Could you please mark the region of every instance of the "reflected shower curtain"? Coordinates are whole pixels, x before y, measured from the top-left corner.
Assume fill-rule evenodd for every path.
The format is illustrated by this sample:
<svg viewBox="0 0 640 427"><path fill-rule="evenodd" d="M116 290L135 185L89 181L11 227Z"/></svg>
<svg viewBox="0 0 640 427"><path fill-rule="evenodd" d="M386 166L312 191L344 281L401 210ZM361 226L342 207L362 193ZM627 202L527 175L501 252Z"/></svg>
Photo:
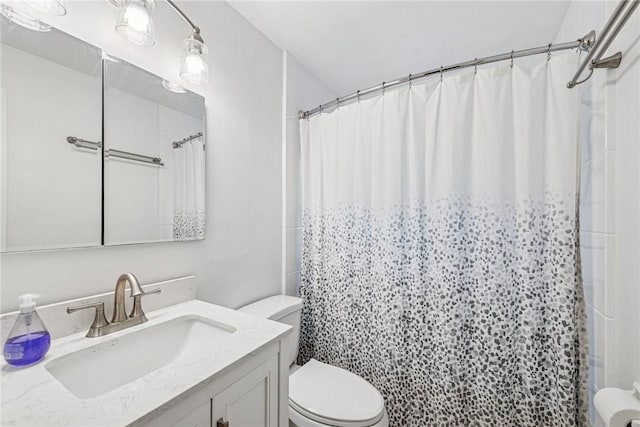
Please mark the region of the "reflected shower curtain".
<svg viewBox="0 0 640 427"><path fill-rule="evenodd" d="M578 162L579 157L577 95L565 87L578 65L578 55L557 56L534 67L507 66L480 70L397 90L301 121L303 193L302 295L304 299L300 362L313 358L354 371L368 380L384 395L392 426L574 426L586 423L585 386L586 378L584 312L579 270L577 214Z"/></svg>
<svg viewBox="0 0 640 427"><path fill-rule="evenodd" d="M205 154L203 137L199 137L173 149L174 159L174 211L173 228L174 240L196 240L205 238L205 166Z"/></svg>

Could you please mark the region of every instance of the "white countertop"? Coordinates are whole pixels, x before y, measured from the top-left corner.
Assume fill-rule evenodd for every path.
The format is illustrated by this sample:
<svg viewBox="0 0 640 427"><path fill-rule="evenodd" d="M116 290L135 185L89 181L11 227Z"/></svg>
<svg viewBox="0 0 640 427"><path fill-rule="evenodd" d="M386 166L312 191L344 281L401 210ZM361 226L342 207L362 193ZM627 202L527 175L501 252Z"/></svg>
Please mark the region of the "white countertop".
<svg viewBox="0 0 640 427"><path fill-rule="evenodd" d="M0 371L1 377L0 424L4 426L14 425L33 426L86 426L97 425L124 426L137 420L162 406L170 407L172 401L199 384L208 381L249 354L279 339L291 330L290 326L260 318L202 301L194 300L147 313L149 322L99 338L86 338L84 332L53 340L49 352L42 361L35 365L20 369L14 368L4 362ZM186 315L195 315L225 323L236 328L234 333L215 339L215 343L202 343L202 347L197 356L187 361L177 361L116 389L91 399L77 398L44 368L47 362L73 352ZM118 369L106 365L103 369Z"/></svg>

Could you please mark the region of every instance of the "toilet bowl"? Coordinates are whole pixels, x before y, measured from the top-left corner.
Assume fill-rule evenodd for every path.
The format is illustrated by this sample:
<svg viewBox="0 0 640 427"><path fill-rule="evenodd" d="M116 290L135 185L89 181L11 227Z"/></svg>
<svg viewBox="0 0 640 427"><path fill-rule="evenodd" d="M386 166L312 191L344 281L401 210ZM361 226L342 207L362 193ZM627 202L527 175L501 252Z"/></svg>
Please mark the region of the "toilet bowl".
<svg viewBox="0 0 640 427"><path fill-rule="evenodd" d="M299 343L302 302L300 298L282 295L276 295L238 309L241 311L293 326L293 333L285 339L286 355L290 364L289 389L289 415L290 427L388 427L389 423L382 396L371 384L361 377L346 370L312 359L303 366L295 365Z"/></svg>

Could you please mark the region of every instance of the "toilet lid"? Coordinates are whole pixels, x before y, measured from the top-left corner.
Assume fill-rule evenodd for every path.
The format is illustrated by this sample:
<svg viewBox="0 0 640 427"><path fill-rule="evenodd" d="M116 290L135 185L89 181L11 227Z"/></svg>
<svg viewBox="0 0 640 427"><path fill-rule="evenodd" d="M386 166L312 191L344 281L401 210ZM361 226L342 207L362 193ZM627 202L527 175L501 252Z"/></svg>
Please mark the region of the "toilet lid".
<svg viewBox="0 0 640 427"><path fill-rule="evenodd" d="M359 376L340 368L311 359L308 363L289 376L289 397L290 405L301 414L316 421L329 425L349 427L371 426L381 419L384 409L384 401L380 393L369 383Z"/></svg>

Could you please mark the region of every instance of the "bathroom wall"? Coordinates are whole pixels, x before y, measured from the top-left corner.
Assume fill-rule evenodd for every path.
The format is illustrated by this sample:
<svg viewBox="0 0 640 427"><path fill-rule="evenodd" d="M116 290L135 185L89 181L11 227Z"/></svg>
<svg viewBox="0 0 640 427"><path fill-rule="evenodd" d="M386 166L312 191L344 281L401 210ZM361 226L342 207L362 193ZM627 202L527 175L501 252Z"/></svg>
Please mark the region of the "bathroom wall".
<svg viewBox="0 0 640 427"><path fill-rule="evenodd" d="M623 62L619 70L597 70L588 82L577 87L580 98L583 148L582 153L580 234L583 278L587 309L589 336L589 390L591 399L600 388L614 386L630 388L633 380L640 378L640 318L636 312L640 299L640 270L638 264L640 257L640 177L638 166L640 162L638 117L640 113L640 14L638 12L622 31L608 53L623 51ZM574 39L594 28L598 34L616 5L615 2L586 2L574 0L570 5L556 38L558 42ZM602 425L591 407L591 418L595 425Z"/></svg>
<svg viewBox="0 0 640 427"><path fill-rule="evenodd" d="M233 308L281 291L282 175L281 145L282 141L282 52L225 2L178 1L179 6L200 26L209 50L211 82L205 87L191 87L207 99L207 240L199 242L153 244L1 254L0 262L1 312L17 309L17 295L27 292L42 293L42 303L48 303L112 290L119 273L131 271L144 283L192 274L197 275L197 297ZM180 45L190 30L163 2L156 4L156 45L151 48L135 46L120 38L114 30L116 10L108 1L68 1L66 17L39 17L60 29L97 46L118 57L170 80L178 81Z"/></svg>
<svg viewBox="0 0 640 427"><path fill-rule="evenodd" d="M283 233L284 255L282 284L284 294L297 296L300 283L300 251L302 230L301 217L301 193L302 189L300 177L300 139L298 113L301 110L305 111L337 97L336 93L305 68L290 54L284 52L283 60L286 70L286 89L283 95L283 101L285 108L283 128L284 128L283 157L285 164L283 171L283 188L285 192L285 205L283 211Z"/></svg>

